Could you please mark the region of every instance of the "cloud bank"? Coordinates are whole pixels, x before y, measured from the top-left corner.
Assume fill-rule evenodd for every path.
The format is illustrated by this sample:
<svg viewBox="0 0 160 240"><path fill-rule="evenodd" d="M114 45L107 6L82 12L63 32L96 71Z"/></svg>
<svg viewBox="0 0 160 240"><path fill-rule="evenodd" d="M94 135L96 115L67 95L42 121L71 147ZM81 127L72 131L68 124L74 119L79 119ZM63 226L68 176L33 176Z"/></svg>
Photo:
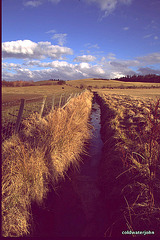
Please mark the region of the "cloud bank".
<svg viewBox="0 0 160 240"><path fill-rule="evenodd" d="M87 63L73 64L71 64L65 61L54 61L49 63L33 62L34 61L26 63L24 69L23 67L19 68L19 66L4 63L6 64L3 65L4 69L3 74L3 79L8 80L42 80L54 78L66 80L70 80L77 79L86 78L91 76L94 77L104 77L105 73L101 66L95 65L91 65ZM32 65L44 68L46 69L35 70L31 70L26 68L27 66L28 65L28 67ZM7 70L11 70L12 68L12 73Z"/></svg>
<svg viewBox="0 0 160 240"><path fill-rule="evenodd" d="M140 74L144 75L147 74L160 74L160 70L156 69L150 65L156 62L156 64L160 64L160 53L153 53L148 55L139 57L135 59L124 60L120 59L116 59L114 53L114 58L110 59L103 57L100 62L97 62L97 64L92 64L88 62L70 63L66 61L62 61L58 60L50 62L43 62L40 60L30 60L26 61L22 64L8 63L3 63L3 79L8 80L46 80L52 78L57 78L65 80L69 80L87 78L112 78L119 77L127 75ZM137 68L137 70L133 70L133 68Z"/></svg>
<svg viewBox="0 0 160 240"><path fill-rule="evenodd" d="M73 49L66 47L57 45L53 45L49 42L39 42L37 43L30 40L19 40L17 41L6 42L2 43L2 52L4 60L3 67L3 79L8 80L46 80L52 78L57 78L65 80L79 79L86 78L113 78L127 75L140 74L144 75L151 73L156 74L160 74L159 68L160 62L160 52L155 52L144 56L140 56L133 59L124 60L116 58L116 54L110 52L105 56L101 56L101 60L92 55L73 56L73 60L64 61L64 56L73 55ZM8 58L12 58L22 63L8 63L7 60Z"/></svg>
<svg viewBox="0 0 160 240"><path fill-rule="evenodd" d="M57 45L52 45L51 42L40 42L36 43L29 40L18 40L16 41L6 42L2 43L2 52L3 58L12 58L27 59L25 58L32 59L42 59L46 58L57 59L62 59L62 56L67 55L72 55L73 53L72 49L68 48L69 47L64 47Z"/></svg>

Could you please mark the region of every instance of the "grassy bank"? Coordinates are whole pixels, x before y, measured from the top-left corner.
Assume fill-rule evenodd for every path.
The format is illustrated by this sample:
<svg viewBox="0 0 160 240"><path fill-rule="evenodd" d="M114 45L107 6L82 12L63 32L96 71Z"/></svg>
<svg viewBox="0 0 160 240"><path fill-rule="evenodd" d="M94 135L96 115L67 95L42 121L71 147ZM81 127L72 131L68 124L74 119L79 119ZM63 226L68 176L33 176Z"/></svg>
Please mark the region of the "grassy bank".
<svg viewBox="0 0 160 240"><path fill-rule="evenodd" d="M160 107L159 100L155 101L150 101L145 98L138 98L125 95L121 96L114 94L106 94L99 91L98 100L100 102L102 114L102 129L101 131L104 143L103 152L103 157L100 169L100 185L105 197L106 204L108 208L108 221L106 225L106 236L122 236L122 231L130 231L134 232L139 231L154 231L154 236L159 236L160 222L160 152Z"/></svg>
<svg viewBox="0 0 160 240"><path fill-rule="evenodd" d="M54 185L59 179L64 177L66 172L71 165L78 167L80 159L80 155L84 150L84 144L90 137L90 126L88 122L92 104L92 93L86 91L79 96L71 99L69 104L63 109L57 109L50 113L45 118L40 118L38 114L33 114L25 120L23 122L25 127L20 135L13 136L8 140L5 141L2 146L2 230L3 237L12 237L25 236L29 235L32 224L31 202L35 202L40 205L41 205L49 190L49 184Z"/></svg>

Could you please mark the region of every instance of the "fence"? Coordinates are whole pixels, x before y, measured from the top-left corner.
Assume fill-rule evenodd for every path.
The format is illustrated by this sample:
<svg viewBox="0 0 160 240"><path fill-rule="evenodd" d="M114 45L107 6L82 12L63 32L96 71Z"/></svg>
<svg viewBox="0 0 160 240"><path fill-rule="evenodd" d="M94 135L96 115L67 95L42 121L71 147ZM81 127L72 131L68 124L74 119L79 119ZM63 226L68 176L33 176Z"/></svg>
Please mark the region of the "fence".
<svg viewBox="0 0 160 240"><path fill-rule="evenodd" d="M60 94L55 95L47 97L48 96L46 96L39 98L26 99L22 99L18 101L9 102L9 103L2 104L2 127L1 136L2 142L7 139L15 133L17 133L23 129L22 120L23 119L27 118L31 113L39 113L40 116L44 116L46 115L55 108L60 107L64 108L69 102L71 98L76 96L79 94L77 93L75 94L71 93L70 95Z"/></svg>

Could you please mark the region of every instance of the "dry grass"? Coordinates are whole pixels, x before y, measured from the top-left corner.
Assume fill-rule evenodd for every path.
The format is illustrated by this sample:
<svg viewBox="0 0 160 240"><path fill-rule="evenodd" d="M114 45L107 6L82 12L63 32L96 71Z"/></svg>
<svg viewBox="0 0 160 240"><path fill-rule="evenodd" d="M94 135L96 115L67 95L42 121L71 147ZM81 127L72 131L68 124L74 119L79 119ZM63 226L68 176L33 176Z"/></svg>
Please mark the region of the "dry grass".
<svg viewBox="0 0 160 240"><path fill-rule="evenodd" d="M82 91L79 89L75 89L77 88L66 85L51 85L49 86L45 85L43 86L36 86L18 87L2 87L2 103L10 101L20 100L22 98L27 99L39 97L47 96L60 95L65 92L66 95L73 93ZM64 89L61 88L64 87Z"/></svg>
<svg viewBox="0 0 160 240"><path fill-rule="evenodd" d="M110 89L98 90L102 92L100 93L109 94L115 94L121 96L127 95L129 96L136 97L136 99L140 99L141 101L142 97L145 101L144 97L145 98L147 99L145 100L151 99L151 100L153 99L160 98L160 90L159 88L143 89L144 88L140 89L139 88L135 89ZM159 86L160 88L160 83Z"/></svg>
<svg viewBox="0 0 160 240"><path fill-rule="evenodd" d="M92 104L92 94L87 91L77 97L72 99L71 99L69 104L63 109L56 109L44 118L40 118L38 114L34 114L24 121L25 128L20 136L13 136L8 140L3 143L2 150L2 155L3 159L2 164L2 233L4 237L24 236L28 235L32 225L31 202L35 200L38 204L42 204L43 200L47 195L49 189L48 185L51 183L54 185L56 181L65 176L65 174L71 164L77 167L80 160L80 155L83 151L85 141L90 138L90 126L88 122Z"/></svg>
<svg viewBox="0 0 160 240"><path fill-rule="evenodd" d="M133 231L146 230L150 230L155 231L155 235L159 235L160 221L160 193L159 189L160 183L160 121L160 109L159 100L156 101L133 97L125 95L121 96L114 94L106 94L101 92L100 95L102 104L104 109L102 115L104 114L105 118L105 124L103 121L103 136L107 146L104 147L105 157L103 165L104 169L103 171L109 174L104 173L103 180L104 182L108 180L111 187L106 184L105 192L109 189L108 193L109 193L108 199L113 197L115 198L119 198L119 204L115 211L115 212L111 214L115 216L112 219L114 227L118 228L118 224L123 223L122 230L129 230ZM122 211L117 212L119 207ZM112 151L110 150L112 146Z"/></svg>
<svg viewBox="0 0 160 240"><path fill-rule="evenodd" d="M110 90L112 90L112 88L125 88L131 87L135 88L135 87L139 88L148 87L152 88L153 87L160 87L160 83L156 83L138 82L128 82L113 80L109 80L97 79L90 78L86 79L74 80L67 81L67 84L70 84L72 86L76 86L80 87L82 85L87 88L88 86L92 86L92 88L96 88L94 90L105 88L111 88Z"/></svg>
<svg viewBox="0 0 160 240"><path fill-rule="evenodd" d="M31 149L30 145L21 141L17 136L13 136L10 140L5 142L3 146L3 150L2 177L2 227L3 233L5 237L9 236L13 236L17 237L29 233L30 209L30 205L31 201L36 201L39 203L41 203L47 191L46 181L48 177L48 170L43 159L43 156L38 149Z"/></svg>

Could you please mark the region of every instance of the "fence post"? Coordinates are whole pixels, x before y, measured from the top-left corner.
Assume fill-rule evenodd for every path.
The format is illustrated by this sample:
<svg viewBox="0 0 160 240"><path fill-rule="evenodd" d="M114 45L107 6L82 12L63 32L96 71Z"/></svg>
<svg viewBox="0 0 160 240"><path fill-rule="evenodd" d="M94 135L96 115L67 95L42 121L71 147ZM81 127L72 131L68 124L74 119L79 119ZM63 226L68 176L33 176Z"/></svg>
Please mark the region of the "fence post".
<svg viewBox="0 0 160 240"><path fill-rule="evenodd" d="M21 102L19 110L17 119L15 127L15 133L18 133L21 120L23 112L24 107L25 99L21 99Z"/></svg>
<svg viewBox="0 0 160 240"><path fill-rule="evenodd" d="M52 102L52 106L51 111L55 110L54 109L55 96L53 94Z"/></svg>
<svg viewBox="0 0 160 240"><path fill-rule="evenodd" d="M40 113L40 117L41 117L44 109L45 101L46 103L46 97L48 96L44 96L41 108L39 115Z"/></svg>
<svg viewBox="0 0 160 240"><path fill-rule="evenodd" d="M73 94L72 92L67 100L67 102L70 100Z"/></svg>
<svg viewBox="0 0 160 240"><path fill-rule="evenodd" d="M73 93L71 93L69 97L65 103L62 108L63 109L68 105L72 97Z"/></svg>
<svg viewBox="0 0 160 240"><path fill-rule="evenodd" d="M61 93L59 104L59 109L61 106L61 102L63 93L62 95Z"/></svg>

